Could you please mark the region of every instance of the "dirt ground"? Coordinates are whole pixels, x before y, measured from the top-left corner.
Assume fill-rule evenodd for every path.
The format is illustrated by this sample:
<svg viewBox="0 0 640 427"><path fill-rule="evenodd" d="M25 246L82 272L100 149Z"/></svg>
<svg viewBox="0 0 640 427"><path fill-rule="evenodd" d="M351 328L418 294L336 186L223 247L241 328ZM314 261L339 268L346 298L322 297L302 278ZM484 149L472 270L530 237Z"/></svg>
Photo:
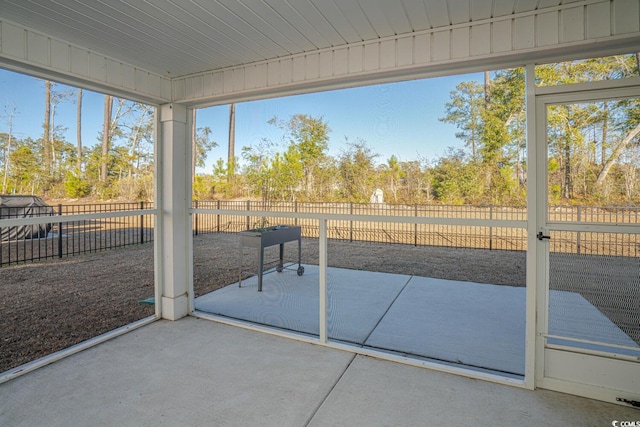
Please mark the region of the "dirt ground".
<svg viewBox="0 0 640 427"><path fill-rule="evenodd" d="M154 314L153 306L139 304L142 300L153 296L154 271L153 264L153 243L53 260L0 268L0 372L4 371ZM515 252L366 243L328 242L328 264L332 267L415 275L439 278L517 286L525 286L525 252ZM194 239L194 293L199 296L237 281L240 264L239 240L236 234L197 235ZM304 239L301 261L307 264L318 264L318 239ZM256 254L245 252L243 256L243 268L250 266ZM284 257L291 260L288 245ZM275 252L267 253L267 258L275 256Z"/></svg>

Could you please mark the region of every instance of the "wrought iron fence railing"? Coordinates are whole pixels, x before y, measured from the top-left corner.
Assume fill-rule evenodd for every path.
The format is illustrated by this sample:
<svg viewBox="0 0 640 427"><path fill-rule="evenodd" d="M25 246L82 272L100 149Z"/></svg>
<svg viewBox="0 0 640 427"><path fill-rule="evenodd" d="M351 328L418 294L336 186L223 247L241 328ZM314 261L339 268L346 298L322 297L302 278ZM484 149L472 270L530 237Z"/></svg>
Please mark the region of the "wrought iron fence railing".
<svg viewBox="0 0 640 427"><path fill-rule="evenodd" d="M121 215L122 211L153 209L153 203L141 202L137 203L119 203L103 204L59 205L51 207L32 207L27 215L16 209L12 213L12 208L2 207L2 219L28 218L46 216L49 222L26 226L27 232L17 232L26 228L14 226L0 228L1 239L0 244L0 267L8 265L51 258L60 258L83 253L95 252L153 241L154 215L148 214ZM71 221L63 217L70 215L95 214L99 213L120 213L112 216L107 215L99 218L75 220ZM62 220L51 222L52 216L60 216Z"/></svg>
<svg viewBox="0 0 640 427"><path fill-rule="evenodd" d="M202 213L202 209L260 211L298 213L317 213L359 215L377 215L394 217L434 218L434 224L410 224L395 222L391 217L389 222L378 222L354 220L328 220L328 238L345 241L411 244L417 246L435 246L497 250L522 251L527 249L526 231L523 227L437 224L439 219L527 221L527 209L523 207L492 205L481 206L461 205L399 205L383 204L228 201L199 202L194 202L193 207L200 210L194 216L193 230L195 235L210 233L232 233L265 225L298 225L302 227L303 237L318 238L318 221L311 219L283 217L269 217L266 224L260 215L242 215L222 213ZM621 233L615 236L584 231L558 237L550 242L550 251L555 252L607 255L640 256L640 235L631 233ZM551 206L548 212L548 221L553 222L640 225L640 207L594 206Z"/></svg>
<svg viewBox="0 0 640 427"><path fill-rule="evenodd" d="M268 225L300 225L305 238L319 238L318 221L312 218L271 216L267 219L257 214L208 213L201 210L235 210L277 213L306 213L389 216L389 221L366 221L358 219L330 219L327 225L327 238L344 241L408 244L418 246L433 246L497 250L522 251L527 249L526 229L519 227L437 223L439 219L527 221L527 208L495 205L480 206L460 205L406 205L342 203L323 203L239 201L193 201L193 234L232 233ZM64 220L26 226L19 234L10 227L0 228L0 266L118 248L153 241L155 216L151 214L122 215L122 211L134 211L154 208L151 202L100 204L58 205L51 208L35 207L30 216L57 216L121 212L117 215L73 221ZM557 233L550 246L550 251L583 254L640 256L640 235L631 233L607 234L582 231L578 232ZM584 223L640 225L640 207L628 207L554 206L549 208L548 221L560 223ZM399 217L433 218L433 223L412 224L395 221ZM12 213L3 207L2 219L12 219Z"/></svg>
<svg viewBox="0 0 640 427"><path fill-rule="evenodd" d="M512 220L521 221L526 219L526 208L499 206L409 205L341 203L329 203L222 201L205 202L200 201L193 204L196 209L236 210L300 213L312 213L390 216L389 222L379 222L356 220L329 220L327 226L328 238L345 241L410 244L417 246L437 246L479 248L498 250L524 250L526 246L526 231L521 228L498 227L471 225L413 224L394 222L395 217L442 218ZM303 237L318 238L318 223L315 219L299 218L271 217L265 220L258 215L208 214L210 213L194 213L194 234L220 233L233 233L252 228L259 228L264 225L301 225Z"/></svg>

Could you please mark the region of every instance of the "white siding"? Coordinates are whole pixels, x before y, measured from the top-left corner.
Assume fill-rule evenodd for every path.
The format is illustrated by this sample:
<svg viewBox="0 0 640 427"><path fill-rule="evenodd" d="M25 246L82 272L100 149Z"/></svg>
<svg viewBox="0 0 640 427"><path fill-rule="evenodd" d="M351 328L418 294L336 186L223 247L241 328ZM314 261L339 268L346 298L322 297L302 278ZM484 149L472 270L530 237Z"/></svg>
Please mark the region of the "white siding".
<svg viewBox="0 0 640 427"><path fill-rule="evenodd" d="M341 81L360 79L363 83L379 76L393 77L394 73L406 73L412 70L427 76L431 67L435 67L441 74L443 65L455 72L458 66L473 67L475 59L481 57L486 62L494 58L496 62L512 56L517 57L537 51L541 56L548 47L560 47L567 45L568 49L600 42L606 42L609 37L618 39L626 34L637 38L640 25L638 14L628 12L638 11L639 0L594 1L587 3L570 3L542 12L536 10L532 1L519 3L516 13L475 23L461 23L445 29L419 31L410 36L401 35L322 50L317 53L307 53L232 69L244 73L223 73L222 78L226 80L231 74L243 81L235 80L232 93L225 86L224 97L250 98L252 91L260 90L257 95L272 92L295 90L302 83L307 87L327 85L339 87ZM456 21L467 15L487 14L490 2L484 2L481 8L467 9L456 13ZM205 95L204 98L185 98L190 102L216 102ZM206 89L206 78L204 93L214 92L213 99L222 92ZM180 81L195 78L189 77L175 79L176 89ZM265 80L264 69L268 69L269 80ZM292 65L283 68L283 60ZM174 99L182 99L175 90Z"/></svg>
<svg viewBox="0 0 640 427"><path fill-rule="evenodd" d="M613 4L614 26L614 30L615 34L626 34L640 31L640 2L637 0L616 0Z"/></svg>
<svg viewBox="0 0 640 427"><path fill-rule="evenodd" d="M491 24L487 23L486 24L474 25L471 29L471 55L486 55L491 53Z"/></svg>
<svg viewBox="0 0 640 427"><path fill-rule="evenodd" d="M413 62L413 53L414 37L402 37L397 40L397 66L401 67L411 65Z"/></svg>
<svg viewBox="0 0 640 427"><path fill-rule="evenodd" d="M27 54L28 60L41 65L48 65L50 60L49 49L49 39L44 36L34 32L27 32Z"/></svg>
<svg viewBox="0 0 640 427"><path fill-rule="evenodd" d="M365 71L369 71L376 70L380 68L380 60L379 43L369 43L364 45L364 67Z"/></svg>
<svg viewBox="0 0 640 427"><path fill-rule="evenodd" d="M535 21L534 16L527 16L525 17L514 19L514 30L513 41L515 50L523 49L527 49L535 47Z"/></svg>
<svg viewBox="0 0 640 427"><path fill-rule="evenodd" d="M346 79L360 78L364 81L376 74L391 76L395 73L413 69L427 75L430 67L437 66L441 68L445 64L455 72L458 64L470 65L477 57L502 59L525 52L529 54L539 52L541 58L546 48L566 45L571 48L622 36L626 34L637 38L640 24L639 2L635 0L615 0L612 4L608 0L596 1L589 3L569 4L544 12L524 8L522 13L499 17L476 23L454 25L445 30L428 30L417 32L410 36L403 35L322 50L318 53L307 53L218 72L206 73L215 75L224 80L224 92L217 88L204 94L202 98L180 96L181 81L196 78L196 76L175 79L174 98L194 102L220 96L251 97L251 92L257 90L261 93L291 89L302 83L314 83L321 87ZM489 2L483 2L479 8L466 9L456 16L456 21L469 14L475 15L488 13ZM228 78L234 78L233 86L226 83Z"/></svg>
<svg viewBox="0 0 640 427"><path fill-rule="evenodd" d="M559 29L558 16L557 12L549 12L538 15L536 23L537 46L543 47L555 45L559 43L559 37L558 33Z"/></svg>
<svg viewBox="0 0 640 427"><path fill-rule="evenodd" d="M587 6L587 10L586 37L591 39L610 36L611 32L611 7L609 3L598 3Z"/></svg>
<svg viewBox="0 0 640 427"><path fill-rule="evenodd" d="M0 61L5 58L11 61L11 65L20 64L20 67L7 67L38 76L44 76L49 70L54 72L60 82L71 84L82 82L83 86L93 90L105 91L153 103L170 102L172 93L170 80L116 60L68 43L63 40L50 37L8 21L3 21L0 17ZM200 97L204 94L191 92L192 97Z"/></svg>
<svg viewBox="0 0 640 427"><path fill-rule="evenodd" d="M577 7L563 10L561 14L562 42L572 42L584 40L585 32L584 7Z"/></svg>
<svg viewBox="0 0 640 427"><path fill-rule="evenodd" d="M346 75L349 71L349 52L348 48L341 48L334 51L334 71L335 75Z"/></svg>
<svg viewBox="0 0 640 427"><path fill-rule="evenodd" d="M452 58L466 58L470 56L470 27L462 27L453 30L452 35Z"/></svg>
<svg viewBox="0 0 640 427"><path fill-rule="evenodd" d="M512 20L501 20L493 23L492 26L492 37L491 41L492 47L492 53L506 52L510 52L513 48L512 41Z"/></svg>
<svg viewBox="0 0 640 427"><path fill-rule="evenodd" d="M432 34L431 61L435 62L448 60L450 57L450 50L451 30L446 30L444 31L437 31Z"/></svg>
<svg viewBox="0 0 640 427"><path fill-rule="evenodd" d="M486 0L471 4L461 0L459 8L449 14L440 3L428 3L428 9L416 8L416 14L430 17L432 22L414 33L395 35L343 45L172 79L140 69L134 66L0 19L0 64L4 57L19 70L41 75L50 70L71 82L78 81L88 88L120 93L131 93L134 99L148 100L155 103L184 102L196 104L215 103L217 99L249 98L271 93L310 90L315 87L337 87L405 76L440 74L478 67L482 64L498 64L530 57L543 58L548 48L554 48L556 56L563 46L568 53L577 48L586 51L592 46L614 42L630 44L627 40L638 40L640 29L640 0L595 0L572 2L543 11L536 9L534 0L516 2L502 10L496 10L503 3ZM370 34L373 28L364 20L353 23L358 32ZM355 8L359 2L351 0L336 4L335 10ZM446 20L454 22L445 29L431 27ZM405 19L398 15L389 24L392 28ZM414 15L401 25L417 25ZM385 27L378 16L378 29ZM470 18L482 20L468 23Z"/></svg>

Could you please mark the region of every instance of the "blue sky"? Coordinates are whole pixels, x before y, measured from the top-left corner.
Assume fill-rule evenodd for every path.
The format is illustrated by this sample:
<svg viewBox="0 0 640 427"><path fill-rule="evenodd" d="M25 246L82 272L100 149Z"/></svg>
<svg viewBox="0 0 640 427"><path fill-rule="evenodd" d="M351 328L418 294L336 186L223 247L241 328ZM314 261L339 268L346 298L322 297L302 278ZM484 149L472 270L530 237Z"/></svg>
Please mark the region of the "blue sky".
<svg viewBox="0 0 640 427"><path fill-rule="evenodd" d="M443 155L449 146L462 147L463 143L455 138L456 129L454 125L440 122L438 118L444 116L445 103L450 100L450 93L459 82L473 80L482 81L483 75L478 73L371 86L242 103L236 104L236 157L241 155L241 147L255 145L265 138L277 143L282 141L283 131L266 122L274 116L284 120L298 113L318 117L322 116L330 128L329 154L337 156L346 148L346 137L351 143L362 139L378 156L375 161L382 164L392 155L396 155L402 162L425 157L431 161ZM16 112L13 122L13 134L19 138L30 137L35 139L41 136L44 111L44 84L41 80L0 69L0 132L9 132L7 113L15 106ZM198 127L207 126L212 129L212 138L220 144L210 152L204 172L210 172L214 160L227 157L228 122L229 106L225 105L198 110ZM84 90L83 107L83 144L89 146L96 145L98 133L101 129L103 98L100 94ZM67 127L66 140L75 145L75 95L70 100L59 105L56 111L56 124ZM56 85L57 90L64 90L64 85Z"/></svg>

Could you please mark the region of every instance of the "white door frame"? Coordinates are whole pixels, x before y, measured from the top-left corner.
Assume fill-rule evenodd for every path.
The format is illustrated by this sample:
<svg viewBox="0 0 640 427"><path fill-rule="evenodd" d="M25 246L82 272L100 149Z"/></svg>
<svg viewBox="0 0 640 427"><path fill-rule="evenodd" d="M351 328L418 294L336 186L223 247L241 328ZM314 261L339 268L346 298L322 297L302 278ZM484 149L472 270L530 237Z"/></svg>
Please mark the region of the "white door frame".
<svg viewBox="0 0 640 427"><path fill-rule="evenodd" d="M541 230L546 236L550 230L570 230L575 228L575 224L565 225L549 222L547 216L547 160L546 137L547 123L546 116L547 106L554 104L595 101L633 96L640 97L640 78L559 86L534 88L535 98L535 119L531 142L536 145L530 148L530 166L536 170L528 176L532 179L529 190L535 193L530 195L530 203L535 199L535 204L530 206L529 250L536 269L535 280L536 308L535 383L537 387L613 402L619 397L631 400L640 400L640 362L572 351L568 348L547 348L545 344L548 331L549 241L536 239L534 235ZM586 225L591 231L635 233L640 233L640 225Z"/></svg>

